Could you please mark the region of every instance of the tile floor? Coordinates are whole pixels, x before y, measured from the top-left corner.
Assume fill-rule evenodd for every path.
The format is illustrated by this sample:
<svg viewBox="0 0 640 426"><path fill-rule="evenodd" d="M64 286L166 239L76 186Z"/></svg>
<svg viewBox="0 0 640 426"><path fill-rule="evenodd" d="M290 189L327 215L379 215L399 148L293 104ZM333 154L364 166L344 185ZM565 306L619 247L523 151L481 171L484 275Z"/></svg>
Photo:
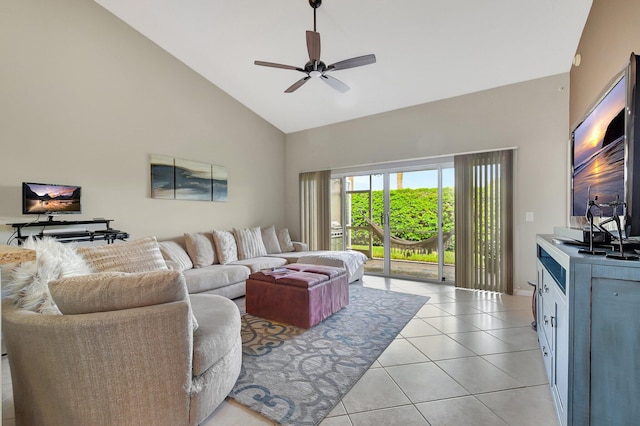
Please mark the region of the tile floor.
<svg viewBox="0 0 640 426"><path fill-rule="evenodd" d="M407 425L491 425L559 425L556 416L535 333L531 328L531 301L529 297L500 295L456 289L452 286L370 276L364 276L364 286L431 296L429 300L330 414L322 421L321 426ZM238 426L269 425L273 423L228 399L202 425ZM14 425L13 402L8 362L5 356L2 360L2 425Z"/></svg>

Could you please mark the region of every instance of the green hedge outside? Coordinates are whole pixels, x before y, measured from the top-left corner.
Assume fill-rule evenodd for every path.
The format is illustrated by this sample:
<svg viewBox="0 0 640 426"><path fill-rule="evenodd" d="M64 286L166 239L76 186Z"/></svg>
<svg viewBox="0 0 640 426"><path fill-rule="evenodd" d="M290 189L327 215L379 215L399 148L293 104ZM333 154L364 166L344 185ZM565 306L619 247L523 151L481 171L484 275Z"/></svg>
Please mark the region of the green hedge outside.
<svg viewBox="0 0 640 426"><path fill-rule="evenodd" d="M438 193L437 188L429 188L411 189L390 190L390 226L393 236L402 239L412 241L422 241L436 234L438 230ZM372 207L372 213L369 217L369 198L367 193L355 193L351 195L352 226L369 226L365 219L371 217L374 223L381 225L381 216L383 212L383 190L371 191ZM443 190L443 232L448 232L454 228L454 188L446 186ZM352 243L359 245L367 245L368 241L362 236L356 236ZM381 242L375 242L379 246Z"/></svg>

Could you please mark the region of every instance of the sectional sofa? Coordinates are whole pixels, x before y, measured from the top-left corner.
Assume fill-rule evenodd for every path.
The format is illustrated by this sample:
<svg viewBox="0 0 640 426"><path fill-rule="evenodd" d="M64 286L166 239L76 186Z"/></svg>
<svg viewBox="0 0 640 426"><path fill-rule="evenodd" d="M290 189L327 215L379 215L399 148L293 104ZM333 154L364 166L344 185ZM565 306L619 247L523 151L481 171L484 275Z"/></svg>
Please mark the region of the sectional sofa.
<svg viewBox="0 0 640 426"><path fill-rule="evenodd" d="M17 424L79 424L106 425L127 423L169 425L197 425L210 415L231 390L240 372L242 359L239 309L231 299L245 294L246 281L250 273L299 261L337 266L345 265L351 280L360 278L366 257L360 253L309 252L304 244L292 242L287 230L254 227L240 230L191 233L179 238L158 242L155 237L108 245L75 248L52 239L28 240L24 246L37 251L37 260L12 267L3 294L2 322L11 371Z"/></svg>
<svg viewBox="0 0 640 426"><path fill-rule="evenodd" d="M359 252L351 251L336 252L332 251L309 251L306 244L291 241L287 228L276 230L274 226L263 228L258 227L223 231L216 230L196 233L188 233L183 236L159 242L160 251L168 268L179 270L185 277L189 294L211 293L231 298L245 296L245 282L251 273L264 269L280 267L288 263L307 263L343 267L347 270L349 283L361 279L367 257Z"/></svg>

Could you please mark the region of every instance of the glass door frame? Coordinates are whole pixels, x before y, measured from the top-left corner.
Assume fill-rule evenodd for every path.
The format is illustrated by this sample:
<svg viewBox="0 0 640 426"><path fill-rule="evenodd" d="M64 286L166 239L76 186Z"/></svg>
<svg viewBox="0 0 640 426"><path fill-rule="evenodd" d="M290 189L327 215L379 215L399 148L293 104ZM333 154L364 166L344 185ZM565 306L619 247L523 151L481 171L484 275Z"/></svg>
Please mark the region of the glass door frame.
<svg viewBox="0 0 640 426"><path fill-rule="evenodd" d="M383 211L382 223L384 231L383 245L384 249L383 266L383 273L368 272L368 274L396 278L408 278L404 275L391 274L391 253L390 214L390 175L396 173L437 170L437 193L438 201L437 205L438 227L438 277L436 281L444 281L444 267L445 258L444 254L443 229L444 224L443 213L443 169L453 169L453 157L438 158L434 161L414 162L410 164L383 167L372 169L334 172L331 178L342 178L342 206L343 246L347 248L347 240L348 236L346 211L347 207L346 193L359 192L354 190L347 191L346 179L350 176L367 176L382 175L383 185ZM433 282L435 280L416 278L420 280ZM371 177L369 191L373 191L371 184ZM416 277L409 277L415 280Z"/></svg>

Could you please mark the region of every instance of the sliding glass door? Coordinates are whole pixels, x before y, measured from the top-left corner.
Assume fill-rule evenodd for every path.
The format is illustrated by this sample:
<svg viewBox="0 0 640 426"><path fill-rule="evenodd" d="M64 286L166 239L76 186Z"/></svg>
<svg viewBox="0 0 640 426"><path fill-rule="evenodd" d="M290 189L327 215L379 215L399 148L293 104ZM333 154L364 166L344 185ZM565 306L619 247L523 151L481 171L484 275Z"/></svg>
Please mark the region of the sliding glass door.
<svg viewBox="0 0 640 426"><path fill-rule="evenodd" d="M454 269L455 232L454 225L454 173L450 164L426 168L384 171L380 173L343 176L343 196L341 204L344 247L360 251L366 254L369 260L365 266L365 273L430 280L453 282L455 278Z"/></svg>

